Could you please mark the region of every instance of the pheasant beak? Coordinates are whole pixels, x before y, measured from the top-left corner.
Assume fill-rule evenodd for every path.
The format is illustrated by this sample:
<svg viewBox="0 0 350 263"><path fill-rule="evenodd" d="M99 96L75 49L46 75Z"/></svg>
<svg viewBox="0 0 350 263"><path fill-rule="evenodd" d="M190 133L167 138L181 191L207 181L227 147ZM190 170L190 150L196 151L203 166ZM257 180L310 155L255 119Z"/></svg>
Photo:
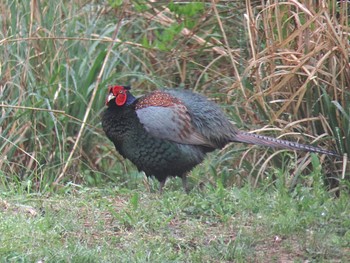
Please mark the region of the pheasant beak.
<svg viewBox="0 0 350 263"><path fill-rule="evenodd" d="M109 94L106 100L106 105L112 100L116 98L116 97L113 93L109 93Z"/></svg>

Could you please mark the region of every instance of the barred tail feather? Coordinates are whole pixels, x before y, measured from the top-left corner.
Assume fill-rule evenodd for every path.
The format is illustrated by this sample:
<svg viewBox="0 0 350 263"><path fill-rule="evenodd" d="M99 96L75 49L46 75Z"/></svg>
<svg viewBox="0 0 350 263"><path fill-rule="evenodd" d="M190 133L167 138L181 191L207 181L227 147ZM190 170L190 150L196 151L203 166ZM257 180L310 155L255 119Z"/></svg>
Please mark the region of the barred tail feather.
<svg viewBox="0 0 350 263"><path fill-rule="evenodd" d="M250 133L242 131L238 131L238 133L234 135L233 141L251 144L269 147L282 148L287 149L304 151L330 155L332 156L341 157L340 155L332 151L325 150L321 148L312 146L284 140L278 139L271 137L255 134Z"/></svg>

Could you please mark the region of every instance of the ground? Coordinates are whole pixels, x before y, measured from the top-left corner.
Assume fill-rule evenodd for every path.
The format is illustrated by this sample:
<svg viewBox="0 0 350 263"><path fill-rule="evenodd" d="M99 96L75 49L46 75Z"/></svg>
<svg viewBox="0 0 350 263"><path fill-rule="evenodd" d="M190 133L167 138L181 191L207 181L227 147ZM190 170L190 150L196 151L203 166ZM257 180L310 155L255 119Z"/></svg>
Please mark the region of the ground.
<svg viewBox="0 0 350 263"><path fill-rule="evenodd" d="M342 262L350 257L350 218L349 197L344 194L337 198L333 197L321 189L302 188L291 193L277 190L265 191L248 187L227 189L210 187L192 190L188 195L181 191L181 182L175 182L175 189L167 187L162 196L156 191L149 192L139 184L139 189L101 188L82 188L46 195L2 192L0 202L0 228L1 236L0 254L3 262L128 262L240 262Z"/></svg>

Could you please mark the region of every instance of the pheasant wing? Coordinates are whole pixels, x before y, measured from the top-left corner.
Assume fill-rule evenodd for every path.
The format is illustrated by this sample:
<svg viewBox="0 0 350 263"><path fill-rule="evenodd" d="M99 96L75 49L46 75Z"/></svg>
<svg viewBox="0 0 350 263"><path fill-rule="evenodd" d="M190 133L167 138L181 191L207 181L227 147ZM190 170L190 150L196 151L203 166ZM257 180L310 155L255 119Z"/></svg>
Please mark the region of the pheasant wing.
<svg viewBox="0 0 350 263"><path fill-rule="evenodd" d="M200 131L200 134L218 148L222 148L228 143L234 141L235 136L237 133L235 126L230 122L222 111L217 104L209 100L205 97L199 94L188 91L182 90L165 90L170 94L178 99L182 101L183 105L185 105L191 118L193 127L198 131Z"/></svg>
<svg viewBox="0 0 350 263"><path fill-rule="evenodd" d="M140 121L148 133L155 137L172 141L184 144L199 145L216 148L212 143L197 130L192 121L187 108L179 99L163 91L155 91L139 99L136 104L136 113Z"/></svg>

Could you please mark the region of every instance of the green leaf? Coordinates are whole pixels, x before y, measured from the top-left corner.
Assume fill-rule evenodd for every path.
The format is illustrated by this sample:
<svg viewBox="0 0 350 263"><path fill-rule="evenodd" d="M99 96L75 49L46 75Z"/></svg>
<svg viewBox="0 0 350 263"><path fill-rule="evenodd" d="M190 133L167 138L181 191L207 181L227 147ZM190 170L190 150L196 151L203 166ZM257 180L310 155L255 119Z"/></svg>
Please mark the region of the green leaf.
<svg viewBox="0 0 350 263"><path fill-rule="evenodd" d="M112 8L116 8L122 5L123 4L123 0L108 0L108 2Z"/></svg>
<svg viewBox="0 0 350 263"><path fill-rule="evenodd" d="M132 205L133 210L136 210L138 207L139 201L139 197L138 193L134 193L130 200L130 204Z"/></svg>
<svg viewBox="0 0 350 263"><path fill-rule="evenodd" d="M186 17L192 17L198 14L204 10L204 3L200 2L181 3L177 2L178 3L171 2L168 6L169 10L179 15L183 15Z"/></svg>
<svg viewBox="0 0 350 263"><path fill-rule="evenodd" d="M94 63L89 72L83 84L83 87L88 88L95 80L101 68L107 52L104 50L105 51L101 51L94 62Z"/></svg>

